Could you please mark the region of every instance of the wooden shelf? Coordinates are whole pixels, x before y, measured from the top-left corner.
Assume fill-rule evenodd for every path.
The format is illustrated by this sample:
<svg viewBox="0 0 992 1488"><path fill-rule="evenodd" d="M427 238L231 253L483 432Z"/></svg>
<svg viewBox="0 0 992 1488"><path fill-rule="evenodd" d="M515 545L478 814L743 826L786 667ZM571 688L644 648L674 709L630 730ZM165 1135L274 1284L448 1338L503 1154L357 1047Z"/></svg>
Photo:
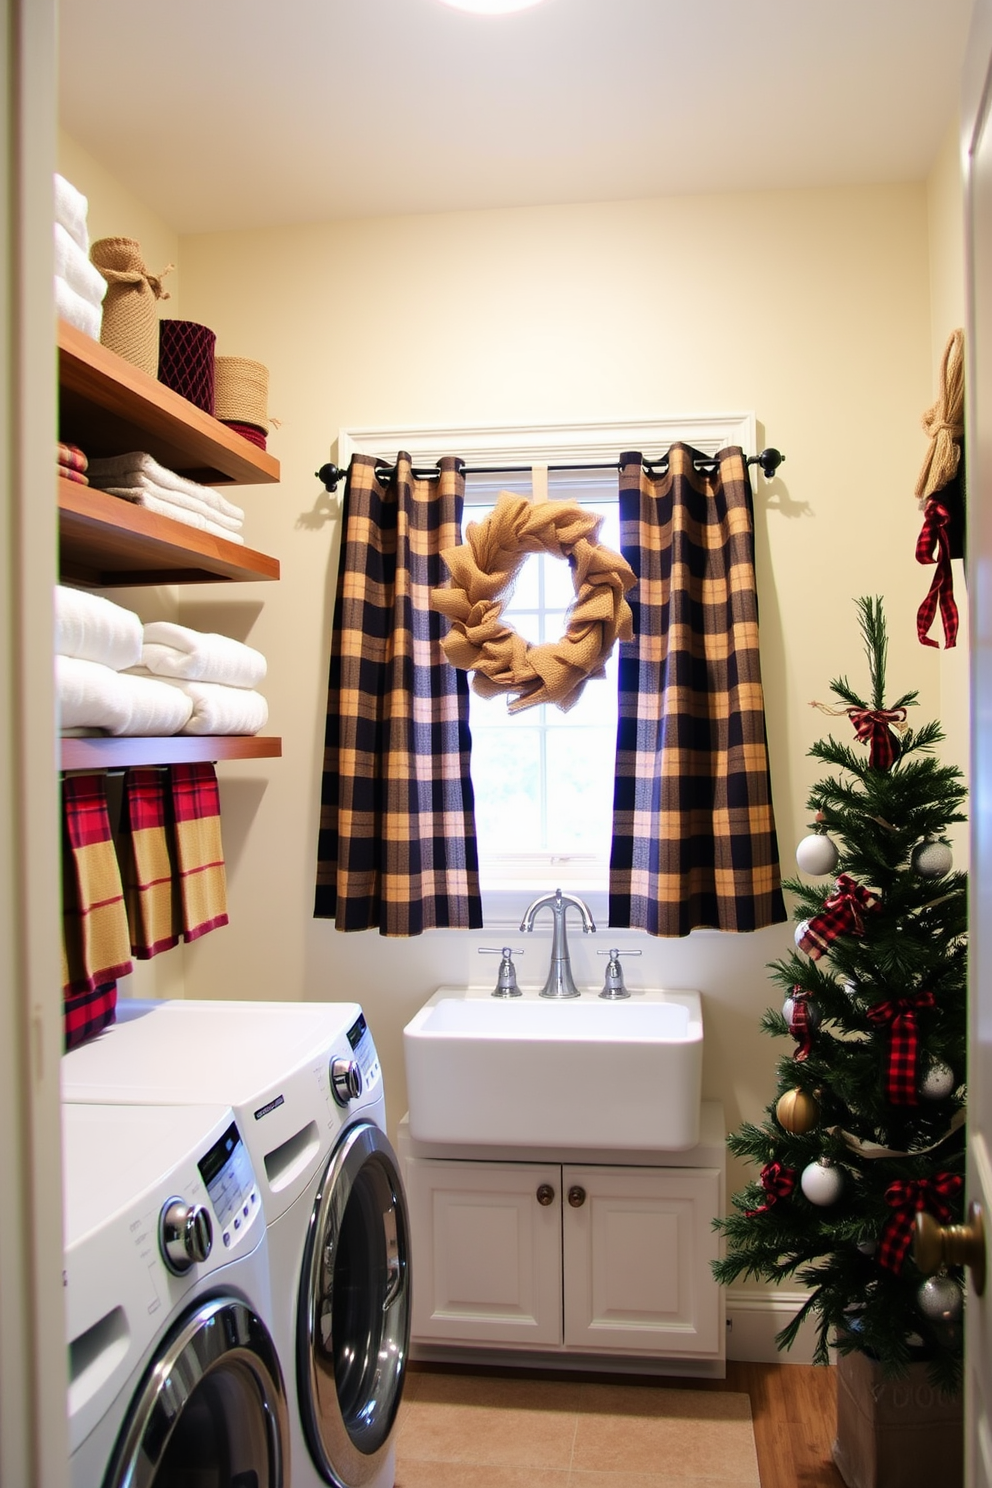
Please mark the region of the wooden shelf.
<svg viewBox="0 0 992 1488"><path fill-rule="evenodd" d="M126 360L62 320L58 332L60 403L60 438L83 448L90 457L105 457L135 450L144 450L169 469L207 485L276 483L280 478L279 461Z"/></svg>
<svg viewBox="0 0 992 1488"><path fill-rule="evenodd" d="M282 757L281 738L268 736L174 736L160 737L71 737L61 739L61 770L101 770L134 766Z"/></svg>
<svg viewBox="0 0 992 1488"><path fill-rule="evenodd" d="M269 556L157 514L99 490L59 476L58 501L60 520L60 573L63 581L94 587L237 581L279 580L280 562Z"/></svg>

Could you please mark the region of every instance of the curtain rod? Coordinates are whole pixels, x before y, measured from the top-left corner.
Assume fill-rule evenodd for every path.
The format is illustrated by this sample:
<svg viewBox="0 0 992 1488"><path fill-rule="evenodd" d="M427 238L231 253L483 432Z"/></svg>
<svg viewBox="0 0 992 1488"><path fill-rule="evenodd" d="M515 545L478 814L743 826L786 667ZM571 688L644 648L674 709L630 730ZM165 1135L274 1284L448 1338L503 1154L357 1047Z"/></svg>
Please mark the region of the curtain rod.
<svg viewBox="0 0 992 1488"><path fill-rule="evenodd" d="M746 465L759 465L766 479L773 478L780 464L785 461L785 456L776 448L765 448L758 455L747 457ZM504 474L529 473L533 466L529 465L461 466L461 473L467 476L477 474ZM341 481L346 480L347 472L332 463L325 463L315 474L322 482L328 492L334 492ZM603 463L592 461L569 464L552 464L547 467L550 472L578 470L621 470L620 461ZM440 474L437 464L422 468L412 468L411 473L415 478L435 478ZM655 460L643 460L643 467L649 471L666 467L669 456L665 455ZM702 457L694 462L694 469L703 470L716 466L716 457ZM386 465L380 472L388 478L396 467Z"/></svg>

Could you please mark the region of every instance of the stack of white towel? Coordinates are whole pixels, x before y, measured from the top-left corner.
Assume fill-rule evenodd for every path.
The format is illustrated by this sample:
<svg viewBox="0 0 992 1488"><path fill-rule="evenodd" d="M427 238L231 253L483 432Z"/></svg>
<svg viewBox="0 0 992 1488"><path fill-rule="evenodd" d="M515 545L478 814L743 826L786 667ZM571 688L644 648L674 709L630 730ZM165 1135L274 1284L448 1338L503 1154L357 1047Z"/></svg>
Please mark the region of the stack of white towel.
<svg viewBox="0 0 992 1488"><path fill-rule="evenodd" d="M135 451L112 457L91 459L86 470L90 484L109 493L181 522L242 545L244 540L240 534L245 512L215 489L190 480L161 465L148 453Z"/></svg>
<svg viewBox="0 0 992 1488"><path fill-rule="evenodd" d="M55 217L54 226L55 298L58 315L95 340L100 340L103 303L108 283L89 260L88 199L58 173L54 175L54 197Z"/></svg>
<svg viewBox="0 0 992 1488"><path fill-rule="evenodd" d="M255 689L266 673L266 658L255 649L220 634L204 633L170 622L150 622L144 626L140 667L130 669L135 678L155 681L180 691L191 703L191 716L180 732L192 735L258 734L269 718L267 700Z"/></svg>
<svg viewBox="0 0 992 1488"><path fill-rule="evenodd" d="M62 585L56 587L56 686L62 734L107 733L116 736L255 734L267 723L268 703L253 687L266 674L265 658L252 648L223 636L203 634L165 621L144 625L136 614L99 596Z"/></svg>

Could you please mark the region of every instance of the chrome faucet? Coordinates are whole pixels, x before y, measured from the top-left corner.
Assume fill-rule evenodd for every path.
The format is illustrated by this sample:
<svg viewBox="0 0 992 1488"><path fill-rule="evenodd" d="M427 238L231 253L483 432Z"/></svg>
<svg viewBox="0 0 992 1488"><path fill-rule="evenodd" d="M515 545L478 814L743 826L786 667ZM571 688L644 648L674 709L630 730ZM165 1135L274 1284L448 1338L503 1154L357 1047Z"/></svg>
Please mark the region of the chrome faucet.
<svg viewBox="0 0 992 1488"><path fill-rule="evenodd" d="M532 932L537 912L546 907L551 909L554 921L550 968L544 985L539 995L548 998L572 998L581 995L572 976L566 936L566 912L573 905L581 914L584 934L594 932L596 928L589 907L579 898L564 893L558 888L553 895L546 895L534 901L526 910L520 925L521 932Z"/></svg>

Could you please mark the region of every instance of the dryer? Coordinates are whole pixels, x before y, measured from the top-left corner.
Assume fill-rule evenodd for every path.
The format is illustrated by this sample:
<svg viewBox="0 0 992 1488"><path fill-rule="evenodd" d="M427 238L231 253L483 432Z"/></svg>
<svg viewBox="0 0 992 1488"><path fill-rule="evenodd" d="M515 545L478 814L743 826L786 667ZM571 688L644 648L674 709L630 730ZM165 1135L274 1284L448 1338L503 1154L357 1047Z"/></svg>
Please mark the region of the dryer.
<svg viewBox="0 0 992 1488"><path fill-rule="evenodd" d="M120 1003L117 1023L62 1058L62 1092L66 1102L185 1103L212 1100L231 1105L258 1177L267 1228L274 1334L289 1392L292 1488L394 1488L394 1431L407 1365L410 1323L409 1225L398 1161L386 1137L382 1074L374 1042L359 1004L164 1001Z"/></svg>
<svg viewBox="0 0 992 1488"><path fill-rule="evenodd" d="M62 1108L66 1324L69 1364L68 1414L71 1488L130 1488L186 1482L192 1460L204 1471L195 1481L289 1488L289 1409L273 1334L266 1233L258 1184L231 1108L219 1106L162 1107L93 1105Z"/></svg>

